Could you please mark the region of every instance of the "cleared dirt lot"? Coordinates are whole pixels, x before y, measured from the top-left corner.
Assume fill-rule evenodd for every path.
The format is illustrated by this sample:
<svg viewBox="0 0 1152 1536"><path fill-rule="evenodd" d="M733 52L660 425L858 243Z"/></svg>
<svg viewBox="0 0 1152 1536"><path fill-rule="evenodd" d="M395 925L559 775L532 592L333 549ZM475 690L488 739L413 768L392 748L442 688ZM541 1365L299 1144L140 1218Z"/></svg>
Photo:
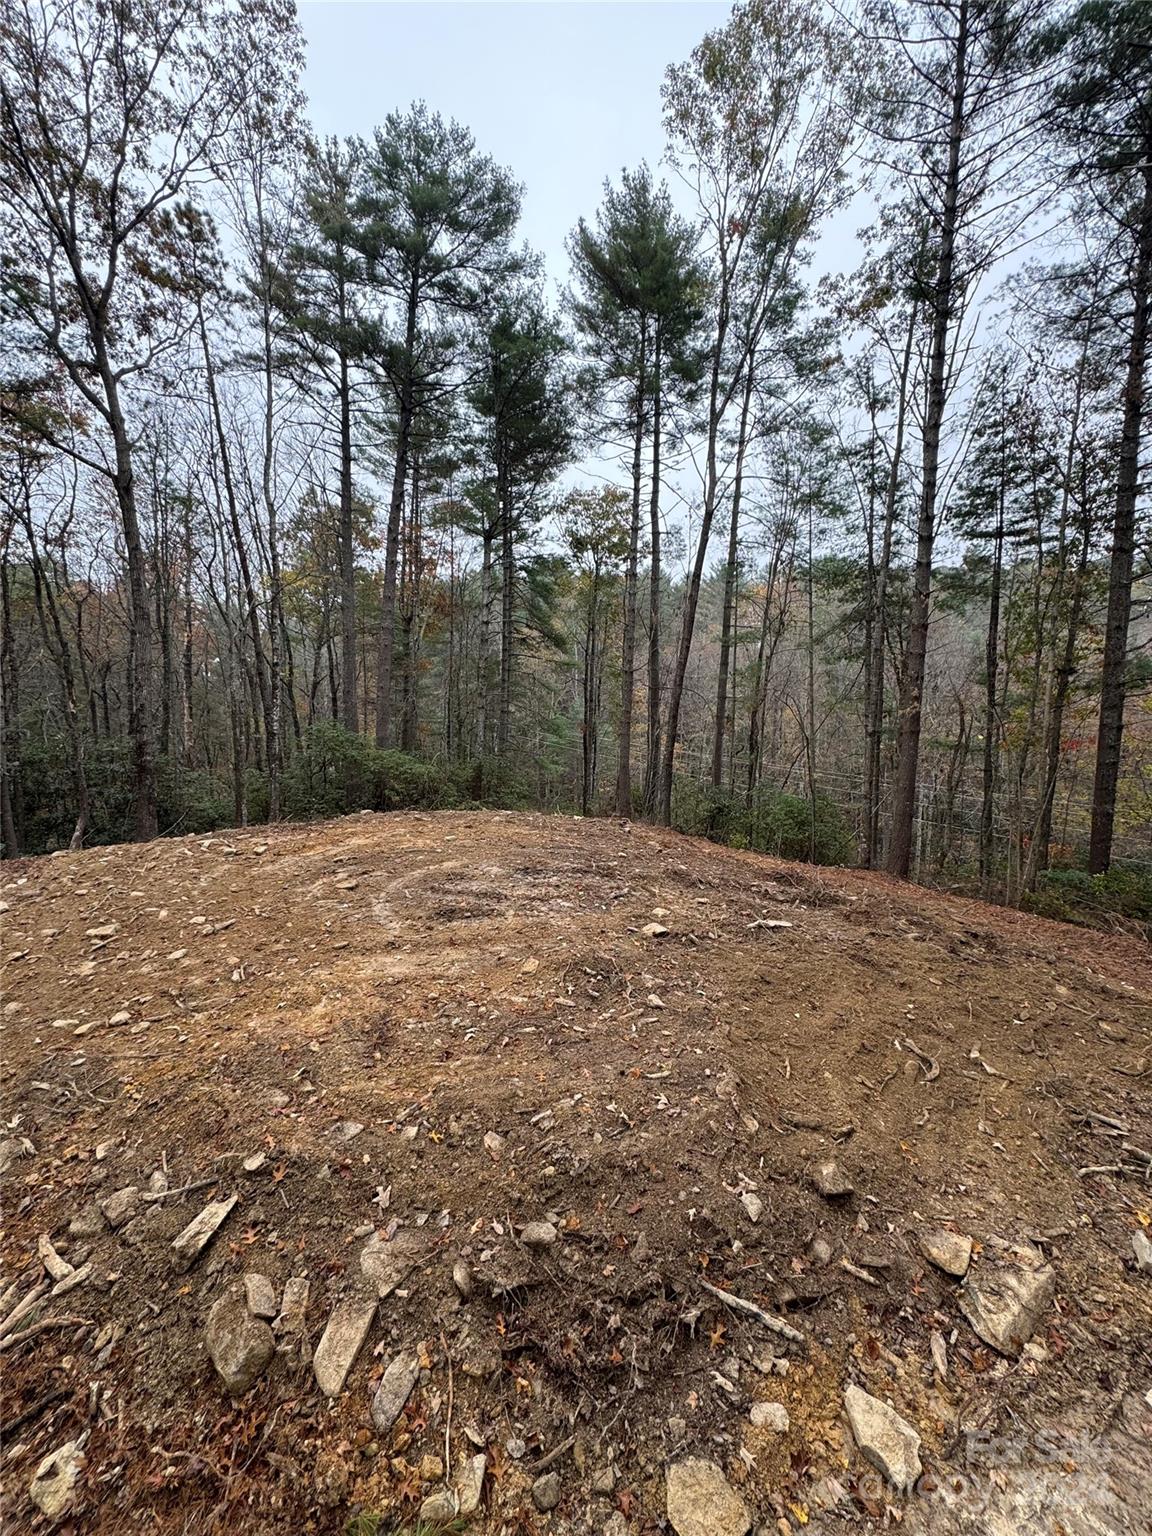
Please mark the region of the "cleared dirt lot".
<svg viewBox="0 0 1152 1536"><path fill-rule="evenodd" d="M900 1508L906 1528L1014 1530L1034 1504L1037 1530L1140 1526L1148 1518L1152 1287L1132 1244L1152 1218L1152 968L1146 947L849 872L810 870L619 822L464 812L355 818L28 860L5 869L3 1050L5 1315L45 1281L43 1233L80 1281L37 1297L1 1337L6 1529L47 1525L28 1492L43 1457L84 1437L61 1522L79 1531L393 1531L445 1485L459 1504L461 1467L484 1454L476 1531L652 1532L667 1528L666 1469L689 1456L709 1460L764 1530L845 1528ZM993 1349L964 1320L962 1283L925 1259L919 1239L931 1227L975 1239L968 1285L996 1272L1008 1242L1051 1264L1056 1283L1022 1352ZM244 1274L309 1281L303 1333L275 1319L276 1354L245 1393L229 1394L205 1345L208 1312ZM862 1456L843 1415L850 1382L892 1405L921 1437L919 1491L905 1503ZM337 1396L321 1393L311 1359L336 1303L363 1294L365 1244L399 1263ZM385 1430L369 1411L384 1368L400 1357L419 1369L402 1411ZM237 1200L185 1270L171 1244L208 1203ZM709 1285L753 1303L804 1336L796 1342L729 1306ZM787 1430L752 1424L756 1401L783 1404ZM822 1195L820 1166L832 1160L850 1192Z"/></svg>

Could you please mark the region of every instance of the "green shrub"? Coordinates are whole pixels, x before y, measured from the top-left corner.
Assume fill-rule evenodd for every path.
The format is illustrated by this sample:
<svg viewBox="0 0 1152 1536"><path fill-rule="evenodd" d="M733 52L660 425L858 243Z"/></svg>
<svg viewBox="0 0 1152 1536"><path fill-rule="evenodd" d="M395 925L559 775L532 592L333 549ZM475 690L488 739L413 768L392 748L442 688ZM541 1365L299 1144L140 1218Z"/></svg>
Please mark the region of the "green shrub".
<svg viewBox="0 0 1152 1536"><path fill-rule="evenodd" d="M679 779L674 788L673 825L679 830L726 844L800 861L840 865L854 862L855 846L851 831L838 806L821 795L813 801L762 787L754 793L751 805L723 790Z"/></svg>
<svg viewBox="0 0 1152 1536"><path fill-rule="evenodd" d="M1046 871L1040 876L1035 890L1026 894L1022 903L1025 909L1042 916L1098 928L1132 926L1152 939L1152 870L1117 864L1106 873L1094 876L1081 869L1054 869Z"/></svg>

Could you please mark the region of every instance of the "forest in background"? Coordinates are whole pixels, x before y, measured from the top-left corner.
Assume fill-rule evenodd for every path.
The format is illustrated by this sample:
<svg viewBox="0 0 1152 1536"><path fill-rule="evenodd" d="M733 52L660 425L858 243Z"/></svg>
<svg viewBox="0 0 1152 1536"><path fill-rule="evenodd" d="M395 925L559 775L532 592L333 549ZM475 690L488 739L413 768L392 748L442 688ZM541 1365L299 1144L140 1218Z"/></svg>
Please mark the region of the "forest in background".
<svg viewBox="0 0 1152 1536"><path fill-rule="evenodd" d="M462 127L417 103L388 113L371 139L315 139L300 90L303 40L287 0L13 0L0 27L0 202L5 343L0 386L1 837L5 856L366 808L483 804L641 817L786 856L861 864L1066 916L1086 903L1152 919L1152 569L1144 406L1152 280L1152 49L1144 0L865 0L847 13L817 0L747 0L664 77L665 163L622 171L570 233L568 272L550 273L516 233L522 188ZM830 220L867 209L854 270L814 278L813 254Z"/></svg>

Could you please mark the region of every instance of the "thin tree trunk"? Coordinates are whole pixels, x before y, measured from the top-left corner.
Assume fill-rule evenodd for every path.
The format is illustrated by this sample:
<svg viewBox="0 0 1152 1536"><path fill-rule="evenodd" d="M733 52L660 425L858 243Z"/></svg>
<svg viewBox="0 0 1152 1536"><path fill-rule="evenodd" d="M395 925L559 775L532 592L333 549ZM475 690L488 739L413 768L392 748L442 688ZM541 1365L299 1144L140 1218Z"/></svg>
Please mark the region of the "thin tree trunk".
<svg viewBox="0 0 1152 1536"><path fill-rule="evenodd" d="M647 318L641 314L636 388L632 472L632 490L628 553L624 583L620 713L618 733L618 766L616 788L616 815L630 819L633 813L631 779L632 725L636 667L637 575L642 479L642 459L647 357Z"/></svg>
<svg viewBox="0 0 1152 1536"><path fill-rule="evenodd" d="M413 380L414 355L419 295L418 278L413 276L406 305L404 371L398 399L397 442L387 528L378 645L375 739L378 747L387 747L391 743L396 596L400 533L403 516L414 407Z"/></svg>
<svg viewBox="0 0 1152 1536"><path fill-rule="evenodd" d="M1122 433L1118 460L1109 583L1109 600L1106 620L1088 868L1093 875L1107 871L1112 858L1117 792L1120 773L1126 691L1127 647L1133 575L1142 422L1150 306L1152 302L1152 158L1148 158L1143 168L1144 188L1140 220L1139 245L1133 285L1134 309L1126 373Z"/></svg>
<svg viewBox="0 0 1152 1536"><path fill-rule="evenodd" d="M747 445L749 417L754 380L753 358L750 352L747 361L739 428L732 498L727 558L725 567L711 772L711 783L714 789L720 789L723 777L723 759L730 664L733 645L732 626L738 563L739 518L741 503L744 459Z"/></svg>
<svg viewBox="0 0 1152 1536"><path fill-rule="evenodd" d="M661 717L661 654L661 535L660 512L661 470L661 336L658 322L654 339L654 368L653 377L651 481L649 510L650 540L649 613L647 699L648 734L644 794L645 813L650 816L655 810L660 767Z"/></svg>
<svg viewBox="0 0 1152 1536"><path fill-rule="evenodd" d="M953 305L955 252L966 98L969 0L958 0L956 60L944 188L944 200L933 299L932 334L923 445L923 482L917 532L917 547L908 638L900 703L897 768L888 859L889 872L907 880L911 866L930 609L941 435L946 402L949 331Z"/></svg>
<svg viewBox="0 0 1152 1536"><path fill-rule="evenodd" d="M999 741L998 690L1000 619L1005 521L1004 465L1002 461L996 526L994 531L988 617L985 647L985 707L982 767L982 795L979 840L979 871L982 888L986 896L990 895L994 852L994 806L997 782L997 753Z"/></svg>
<svg viewBox="0 0 1152 1536"><path fill-rule="evenodd" d="M340 720L350 735L358 732L357 691L357 640L351 426L351 404L348 358L342 353L339 360L340 471L339 498L339 539L341 628Z"/></svg>

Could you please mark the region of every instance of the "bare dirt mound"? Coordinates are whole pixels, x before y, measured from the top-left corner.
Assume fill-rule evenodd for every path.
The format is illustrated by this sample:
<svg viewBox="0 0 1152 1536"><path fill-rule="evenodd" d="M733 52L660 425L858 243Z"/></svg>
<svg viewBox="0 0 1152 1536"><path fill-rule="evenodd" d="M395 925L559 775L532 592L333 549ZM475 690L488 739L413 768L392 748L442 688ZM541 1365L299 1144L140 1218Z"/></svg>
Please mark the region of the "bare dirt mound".
<svg viewBox="0 0 1152 1536"><path fill-rule="evenodd" d="M7 866L4 886L2 1408L6 1530L388 1533L448 1519L477 1532L731 1533L839 1529L901 1516L906 1530L1149 1530L1152 1339L1152 968L1146 948L863 875L790 866L637 826L522 814L380 815L65 855Z"/></svg>

